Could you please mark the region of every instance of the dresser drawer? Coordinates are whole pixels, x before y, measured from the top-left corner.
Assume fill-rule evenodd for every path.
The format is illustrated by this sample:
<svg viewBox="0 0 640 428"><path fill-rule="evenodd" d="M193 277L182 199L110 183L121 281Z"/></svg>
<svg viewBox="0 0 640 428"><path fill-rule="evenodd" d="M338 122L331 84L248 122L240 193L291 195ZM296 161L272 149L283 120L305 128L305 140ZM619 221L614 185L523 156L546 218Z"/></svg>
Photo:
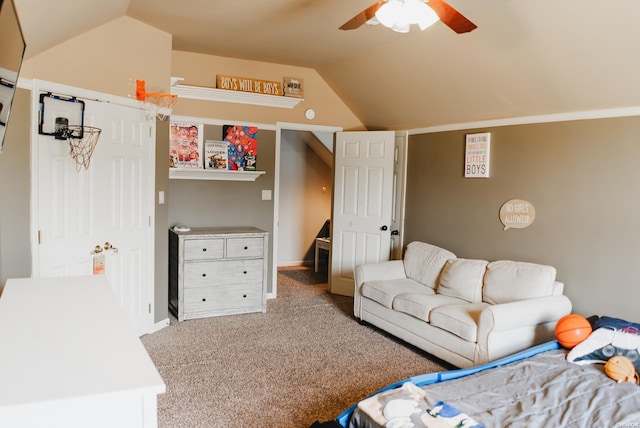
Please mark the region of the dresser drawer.
<svg viewBox="0 0 640 428"><path fill-rule="evenodd" d="M247 237L248 238L227 238L227 245L226 258L240 258L263 257L264 253L264 239Z"/></svg>
<svg viewBox="0 0 640 428"><path fill-rule="evenodd" d="M184 257L185 261L190 260L217 259L220 259L224 257L224 239L193 239L184 241Z"/></svg>
<svg viewBox="0 0 640 428"><path fill-rule="evenodd" d="M255 308L260 311L262 307L262 297L261 284L256 286L212 287L189 289L184 289L184 299L185 311L190 313L220 311L237 311L243 309Z"/></svg>
<svg viewBox="0 0 640 428"><path fill-rule="evenodd" d="M263 260L259 259L250 259L248 260L231 260L188 262L184 264L184 289L189 288L208 287L214 285L226 285L233 286L248 283L262 285L263 279Z"/></svg>

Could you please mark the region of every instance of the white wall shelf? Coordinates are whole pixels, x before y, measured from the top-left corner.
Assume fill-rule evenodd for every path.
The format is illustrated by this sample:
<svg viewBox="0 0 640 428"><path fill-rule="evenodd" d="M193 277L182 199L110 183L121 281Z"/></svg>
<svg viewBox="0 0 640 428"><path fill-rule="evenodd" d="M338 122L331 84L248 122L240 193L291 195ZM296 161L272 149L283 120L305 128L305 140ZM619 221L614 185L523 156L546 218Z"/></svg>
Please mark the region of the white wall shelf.
<svg viewBox="0 0 640 428"><path fill-rule="evenodd" d="M262 171L236 171L207 169L189 169L169 168L169 179L202 180L212 180L235 181L254 181L266 172Z"/></svg>
<svg viewBox="0 0 640 428"><path fill-rule="evenodd" d="M171 93L183 98L235 103L265 106L292 109L304 99L290 97L269 95L212 88L177 84L171 87Z"/></svg>

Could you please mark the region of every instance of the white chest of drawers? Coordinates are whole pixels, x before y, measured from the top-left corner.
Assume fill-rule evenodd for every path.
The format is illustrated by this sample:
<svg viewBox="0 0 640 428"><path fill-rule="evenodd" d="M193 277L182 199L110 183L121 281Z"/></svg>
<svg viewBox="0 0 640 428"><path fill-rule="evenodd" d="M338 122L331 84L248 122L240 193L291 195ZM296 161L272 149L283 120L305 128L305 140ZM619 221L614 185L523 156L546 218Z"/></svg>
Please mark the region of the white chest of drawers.
<svg viewBox="0 0 640 428"><path fill-rule="evenodd" d="M257 228L247 227L245 228L206 228L192 229L186 232L169 231L169 308L179 321L215 316L256 312L266 312L266 297L268 233Z"/></svg>
<svg viewBox="0 0 640 428"><path fill-rule="evenodd" d="M105 275L67 277L7 279L0 301L0 426L15 428L153 428L157 427L157 396L166 390L165 384L144 347L135 333L131 321L122 308Z"/></svg>

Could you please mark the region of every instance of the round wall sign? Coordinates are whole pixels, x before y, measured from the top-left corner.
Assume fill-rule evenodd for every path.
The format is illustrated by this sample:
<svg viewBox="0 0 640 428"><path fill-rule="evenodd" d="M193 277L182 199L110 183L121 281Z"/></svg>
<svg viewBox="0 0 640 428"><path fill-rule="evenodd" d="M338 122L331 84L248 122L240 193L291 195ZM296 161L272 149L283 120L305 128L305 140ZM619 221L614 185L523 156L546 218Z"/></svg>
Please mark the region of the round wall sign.
<svg viewBox="0 0 640 428"><path fill-rule="evenodd" d="M513 199L506 202L501 206L499 216L505 230L512 228L517 229L529 227L534 222L536 214L535 209L532 204L524 200L518 199Z"/></svg>

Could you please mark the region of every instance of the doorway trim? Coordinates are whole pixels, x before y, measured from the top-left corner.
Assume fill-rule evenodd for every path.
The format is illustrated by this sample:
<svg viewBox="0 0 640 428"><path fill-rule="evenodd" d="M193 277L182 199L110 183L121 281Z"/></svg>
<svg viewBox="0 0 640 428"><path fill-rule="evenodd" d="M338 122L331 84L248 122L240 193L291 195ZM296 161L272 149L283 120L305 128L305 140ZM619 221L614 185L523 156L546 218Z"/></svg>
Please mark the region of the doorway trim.
<svg viewBox="0 0 640 428"><path fill-rule="evenodd" d="M330 133L334 134L343 130L344 128L333 126L282 122L276 122L275 155L275 171L273 195L273 205L274 209L273 218L273 236L271 240L272 252L272 263L273 267L272 272L272 291L266 295L268 299L277 298L277 264L278 256L277 252L278 244L279 229L278 225L279 221L280 175L280 162L281 136L283 130L317 132Z"/></svg>

